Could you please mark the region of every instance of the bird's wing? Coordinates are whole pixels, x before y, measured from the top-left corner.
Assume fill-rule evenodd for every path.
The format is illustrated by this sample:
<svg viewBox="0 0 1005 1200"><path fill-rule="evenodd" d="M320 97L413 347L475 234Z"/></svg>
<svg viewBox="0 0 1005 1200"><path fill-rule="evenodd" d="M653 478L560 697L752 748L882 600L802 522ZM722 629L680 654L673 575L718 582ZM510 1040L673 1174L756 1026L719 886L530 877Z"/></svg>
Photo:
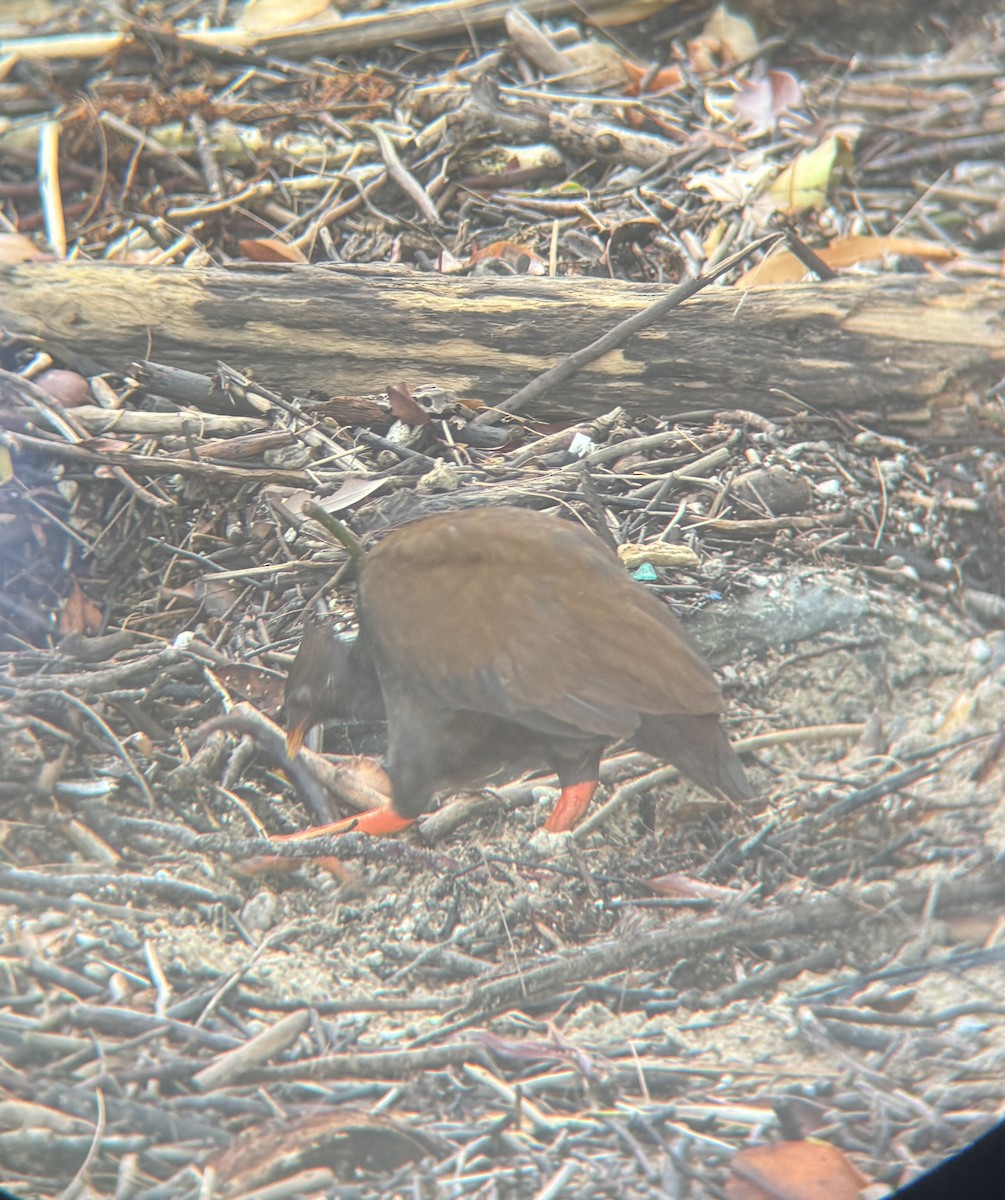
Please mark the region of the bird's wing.
<svg viewBox="0 0 1005 1200"><path fill-rule="evenodd" d="M360 582L361 617L372 643L385 694L402 687L414 700L440 708L467 709L513 720L542 733L624 736L634 731L642 714L695 715L721 712L721 698L714 678L665 607L632 579L598 539L575 525L548 521L543 545L533 539L535 514L519 513L520 524L486 521L477 538L461 537L446 518L433 518L390 537L368 557Z"/></svg>

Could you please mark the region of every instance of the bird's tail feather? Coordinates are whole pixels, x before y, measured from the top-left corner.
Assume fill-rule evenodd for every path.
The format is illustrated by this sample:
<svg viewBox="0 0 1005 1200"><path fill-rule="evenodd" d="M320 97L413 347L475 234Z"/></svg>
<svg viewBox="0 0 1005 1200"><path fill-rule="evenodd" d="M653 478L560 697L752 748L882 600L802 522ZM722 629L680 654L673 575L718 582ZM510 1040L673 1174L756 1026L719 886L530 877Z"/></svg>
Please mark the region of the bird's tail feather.
<svg viewBox="0 0 1005 1200"><path fill-rule="evenodd" d="M684 775L709 792L723 795L737 803L753 798L755 794L737 754L715 714L698 716L664 717L646 716L633 740L639 748L676 766Z"/></svg>

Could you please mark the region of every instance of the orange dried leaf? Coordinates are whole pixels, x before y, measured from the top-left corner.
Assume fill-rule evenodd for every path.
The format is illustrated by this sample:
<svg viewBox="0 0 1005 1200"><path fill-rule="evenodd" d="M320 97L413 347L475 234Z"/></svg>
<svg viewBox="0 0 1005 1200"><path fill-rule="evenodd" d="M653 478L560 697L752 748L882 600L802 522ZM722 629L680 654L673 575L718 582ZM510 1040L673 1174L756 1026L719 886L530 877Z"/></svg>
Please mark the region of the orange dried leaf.
<svg viewBox="0 0 1005 1200"><path fill-rule="evenodd" d="M624 65L628 80L626 94L632 96L642 95L643 83L645 96L672 90L680 86L683 78L680 68L674 65L668 65L652 73L652 68L626 59Z"/></svg>
<svg viewBox="0 0 1005 1200"><path fill-rule="evenodd" d="M860 1190L870 1182L846 1157L840 1149L828 1143L814 1140L783 1142L772 1146L754 1147L740 1151L732 1159L730 1165L733 1175L726 1188L731 1200L859 1200Z"/></svg>
<svg viewBox="0 0 1005 1200"><path fill-rule="evenodd" d="M958 254L953 247L916 238L892 236L862 236L834 239L828 247L814 251L825 264L836 270L891 256L911 256L927 261L949 261ZM784 251L771 255L745 273L736 283L737 289L800 281L806 273L806 267L790 252Z"/></svg>
<svg viewBox="0 0 1005 1200"><path fill-rule="evenodd" d="M645 880L646 885L659 896L688 899L704 899L718 901L735 899L740 893L735 889L712 884L692 878L681 873L675 872Z"/></svg>
<svg viewBox="0 0 1005 1200"><path fill-rule="evenodd" d="M299 248L277 238L263 238L259 239L243 239L239 241L239 248L243 256L251 261L266 262L308 263L309 259L301 252Z"/></svg>
<svg viewBox="0 0 1005 1200"><path fill-rule="evenodd" d="M396 419L411 427L416 427L428 424L430 420L430 416L413 398L406 384L401 383L388 386L387 391L389 406Z"/></svg>
<svg viewBox="0 0 1005 1200"><path fill-rule="evenodd" d="M538 273L545 268L545 260L528 248L509 241L496 241L483 248L474 250L468 260L470 266L488 259L498 259L519 267L525 261L529 264L527 268L528 273ZM539 268L538 272L533 270L534 266Z"/></svg>

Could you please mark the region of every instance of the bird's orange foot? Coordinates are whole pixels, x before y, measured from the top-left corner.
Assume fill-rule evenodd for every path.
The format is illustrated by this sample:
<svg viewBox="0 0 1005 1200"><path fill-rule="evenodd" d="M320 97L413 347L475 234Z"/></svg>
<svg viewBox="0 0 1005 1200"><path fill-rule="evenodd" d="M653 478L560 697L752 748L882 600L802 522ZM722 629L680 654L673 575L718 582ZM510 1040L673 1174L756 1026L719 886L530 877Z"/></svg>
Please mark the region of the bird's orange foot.
<svg viewBox="0 0 1005 1200"><path fill-rule="evenodd" d="M594 779L583 782L564 786L558 799L544 826L545 830L552 833L569 831L576 826L587 810L598 785Z"/></svg>
<svg viewBox="0 0 1005 1200"><path fill-rule="evenodd" d="M278 836L271 840L279 842L301 841L321 835L345 833L349 831L360 832L378 836L399 832L415 823L415 819L401 817L389 807L376 808L321 826L317 826L291 834Z"/></svg>

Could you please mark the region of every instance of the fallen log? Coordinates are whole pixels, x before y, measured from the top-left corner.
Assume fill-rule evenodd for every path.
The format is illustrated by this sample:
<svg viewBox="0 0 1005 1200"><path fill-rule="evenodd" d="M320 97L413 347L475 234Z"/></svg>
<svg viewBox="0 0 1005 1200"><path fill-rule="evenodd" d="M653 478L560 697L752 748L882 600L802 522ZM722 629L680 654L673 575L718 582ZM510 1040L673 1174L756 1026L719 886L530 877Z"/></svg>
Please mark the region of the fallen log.
<svg viewBox="0 0 1005 1200"><path fill-rule="evenodd" d="M588 278L448 277L393 267L260 265L192 271L111 264L26 263L0 266L0 328L33 339L72 365L81 358L121 373L138 357L193 371L212 371L220 360L288 393L360 394L382 391L390 383L435 384L469 399L495 405L566 355L646 306L661 288ZM927 435L973 431L989 391L1005 373L1005 282L911 275L876 275L751 290L708 289L559 386L521 415L548 419L595 416L619 403L631 412L671 417L696 410L743 408L770 417L800 412L839 413L851 419Z"/></svg>

